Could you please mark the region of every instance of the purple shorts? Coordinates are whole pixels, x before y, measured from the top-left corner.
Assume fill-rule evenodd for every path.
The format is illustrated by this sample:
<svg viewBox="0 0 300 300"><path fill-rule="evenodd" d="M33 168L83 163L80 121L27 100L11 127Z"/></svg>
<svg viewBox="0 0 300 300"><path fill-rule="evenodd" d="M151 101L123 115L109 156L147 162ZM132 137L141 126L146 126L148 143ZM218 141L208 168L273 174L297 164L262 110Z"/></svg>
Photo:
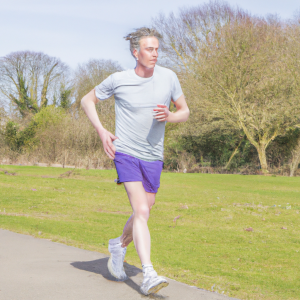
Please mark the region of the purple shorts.
<svg viewBox="0 0 300 300"><path fill-rule="evenodd" d="M163 162L158 160L159 161L145 161L120 152L116 152L114 161L119 178L119 182L126 182L141 181L143 185L146 192L152 193L156 193L160 185L160 178L163 167Z"/></svg>

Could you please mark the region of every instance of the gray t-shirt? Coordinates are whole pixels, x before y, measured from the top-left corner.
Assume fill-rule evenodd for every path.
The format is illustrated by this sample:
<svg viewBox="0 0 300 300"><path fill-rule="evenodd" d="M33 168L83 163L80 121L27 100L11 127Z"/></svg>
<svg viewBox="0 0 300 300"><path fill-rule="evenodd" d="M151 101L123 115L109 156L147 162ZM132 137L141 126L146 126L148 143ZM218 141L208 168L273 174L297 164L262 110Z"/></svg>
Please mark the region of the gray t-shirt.
<svg viewBox="0 0 300 300"><path fill-rule="evenodd" d="M141 77L136 74L134 69L114 73L97 86L95 88L96 97L100 100L105 100L114 94L115 100L116 128L115 134L118 138L114 143L116 151L127 154L145 161L150 161L163 160L163 150L165 126L165 122L160 122L153 118L154 113L152 109L157 108L157 104L163 104L169 107L171 99L175 102L183 93L178 78L174 72L166 68L155 66L154 72L152 77L146 78Z"/></svg>

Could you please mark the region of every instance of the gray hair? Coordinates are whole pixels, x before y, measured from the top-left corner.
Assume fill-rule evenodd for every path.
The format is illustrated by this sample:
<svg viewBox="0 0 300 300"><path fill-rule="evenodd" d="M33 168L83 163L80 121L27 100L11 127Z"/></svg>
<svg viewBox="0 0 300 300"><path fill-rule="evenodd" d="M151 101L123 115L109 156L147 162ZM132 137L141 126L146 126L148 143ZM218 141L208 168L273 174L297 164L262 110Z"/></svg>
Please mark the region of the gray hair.
<svg viewBox="0 0 300 300"><path fill-rule="evenodd" d="M135 58L135 56L133 54L134 49L137 49L138 52L140 48L140 41L142 38L149 37L156 37L158 40L162 38L162 35L158 33L158 31L153 28L142 27L137 29L133 32L124 37L125 40L129 40L130 42L130 50L133 57Z"/></svg>

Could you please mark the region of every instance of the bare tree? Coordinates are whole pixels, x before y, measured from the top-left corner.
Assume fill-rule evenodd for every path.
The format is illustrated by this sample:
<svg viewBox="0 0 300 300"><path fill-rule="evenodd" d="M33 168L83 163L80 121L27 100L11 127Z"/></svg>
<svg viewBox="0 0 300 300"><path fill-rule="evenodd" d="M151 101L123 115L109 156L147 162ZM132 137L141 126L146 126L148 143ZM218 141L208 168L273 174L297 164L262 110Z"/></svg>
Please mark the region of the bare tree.
<svg viewBox="0 0 300 300"><path fill-rule="evenodd" d="M0 90L6 99L14 104L23 118L30 113L36 113L42 108L53 102L53 98L60 85L62 80L68 76L69 68L57 58L49 56L40 52L20 51L22 52L14 52L0 59Z"/></svg>
<svg viewBox="0 0 300 300"><path fill-rule="evenodd" d="M80 103L81 99L97 85L99 84L110 75L118 71L122 71L122 68L117 62L109 60L102 60L92 59L86 63L79 65L75 72L74 77L74 88L75 104L77 108L80 108ZM108 99L97 104L97 110L100 115L100 120L108 130L114 131L115 124L114 103L113 99Z"/></svg>
<svg viewBox="0 0 300 300"><path fill-rule="evenodd" d="M295 44L292 40L297 38L288 27L275 17L261 18L254 17L239 9L233 9L226 3L215 1L198 7L182 10L178 17L171 14L168 18L162 15L154 21L155 27L165 36L162 49L182 75L184 82L184 89L188 99L199 113L200 118L191 118L190 129L195 135L203 115L203 123L210 121L213 125L219 123L231 128L242 129L248 139L257 150L261 166L263 172L267 172L266 149L272 140L281 135L298 123L300 114L299 65L300 51L296 49Z"/></svg>
<svg viewBox="0 0 300 300"><path fill-rule="evenodd" d="M83 96L93 89L95 86L99 84L110 75L115 72L122 71L122 67L120 66L118 62L113 61L109 60L95 59L90 59L87 63L79 65L75 71L74 76L75 97L77 105L80 106L80 102Z"/></svg>

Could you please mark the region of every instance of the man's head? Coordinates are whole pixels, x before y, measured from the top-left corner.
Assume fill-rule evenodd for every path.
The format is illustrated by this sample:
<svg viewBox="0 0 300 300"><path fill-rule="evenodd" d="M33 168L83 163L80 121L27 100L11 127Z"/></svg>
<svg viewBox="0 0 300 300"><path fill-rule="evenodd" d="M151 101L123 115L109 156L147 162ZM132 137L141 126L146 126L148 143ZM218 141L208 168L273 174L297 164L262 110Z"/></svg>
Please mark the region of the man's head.
<svg viewBox="0 0 300 300"><path fill-rule="evenodd" d="M131 33L126 36L125 39L130 41L130 51L133 56L139 63L148 68L153 68L157 60L158 55L159 39L163 37L154 29L150 29L145 27L142 27Z"/></svg>

